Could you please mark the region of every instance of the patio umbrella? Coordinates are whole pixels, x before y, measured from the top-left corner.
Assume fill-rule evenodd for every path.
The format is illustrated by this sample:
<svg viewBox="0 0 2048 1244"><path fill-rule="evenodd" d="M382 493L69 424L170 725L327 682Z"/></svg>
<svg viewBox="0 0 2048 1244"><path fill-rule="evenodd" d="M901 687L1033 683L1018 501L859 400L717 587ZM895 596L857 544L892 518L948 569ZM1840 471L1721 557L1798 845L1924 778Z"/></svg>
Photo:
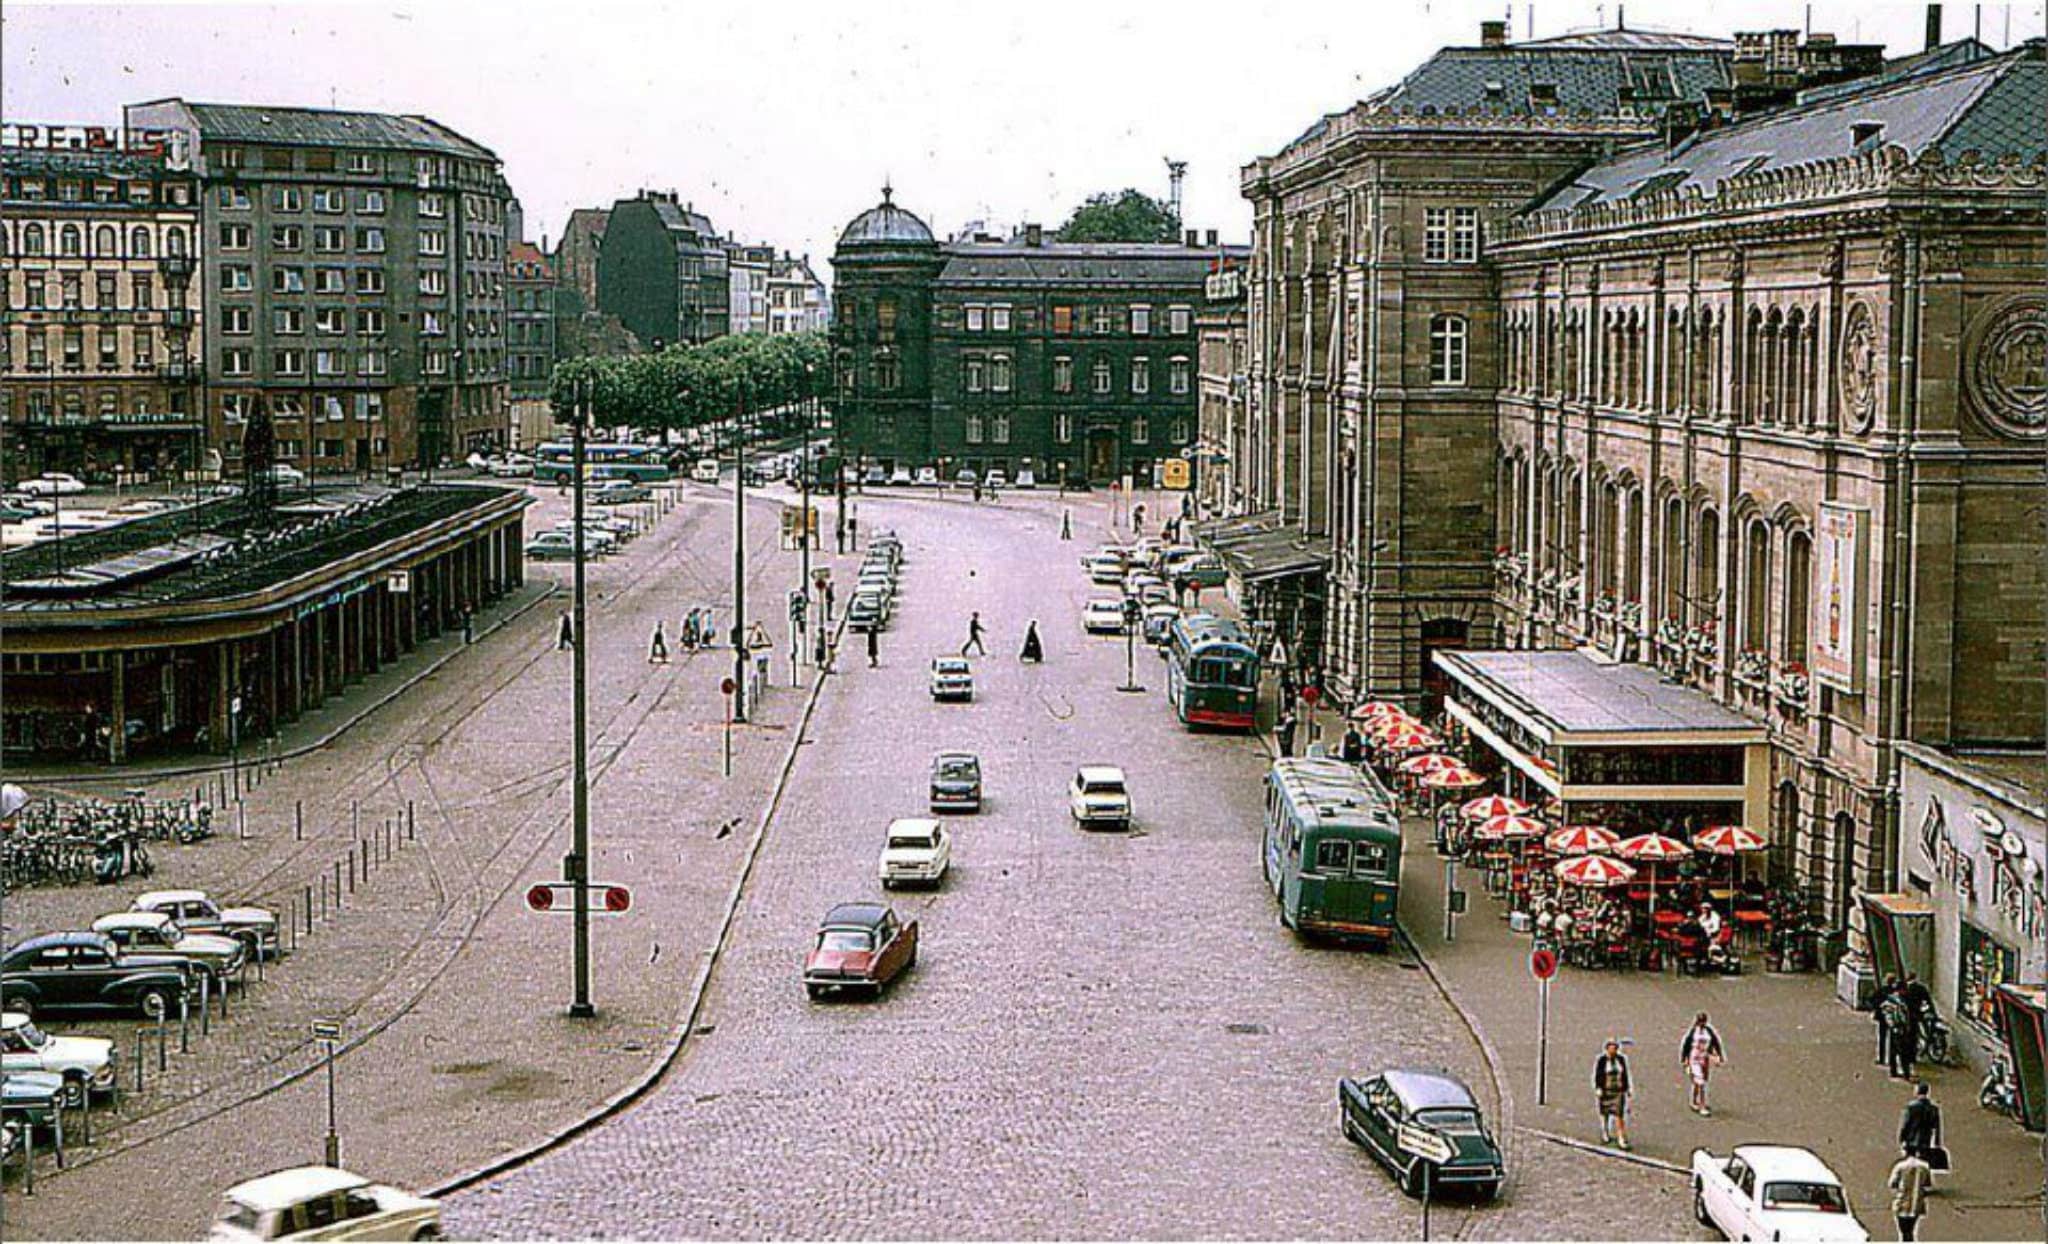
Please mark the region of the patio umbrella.
<svg viewBox="0 0 2048 1244"><path fill-rule="evenodd" d="M1597 855L1584 855L1558 862L1554 871L1561 880L1574 885L1604 888L1626 883L1635 877L1636 869L1627 863Z"/></svg>
<svg viewBox="0 0 2048 1244"><path fill-rule="evenodd" d="M1492 840L1534 839L1542 836L1547 828L1544 822L1528 816L1510 814L1491 817L1482 823L1475 832L1475 837Z"/></svg>
<svg viewBox="0 0 2048 1244"><path fill-rule="evenodd" d="M1392 751L1408 751L1440 747L1441 739L1433 732L1418 725L1411 724L1403 728L1380 734L1376 742L1382 749Z"/></svg>
<svg viewBox="0 0 2048 1244"><path fill-rule="evenodd" d="M1662 864L1686 858L1692 854L1692 848L1682 841L1656 833L1644 833L1622 841L1615 847L1615 854L1622 858L1648 864ZM1653 921L1657 906L1658 876L1654 869L1650 873L1650 901L1648 910Z"/></svg>
<svg viewBox="0 0 2048 1244"><path fill-rule="evenodd" d="M1704 852L1726 856L1729 860L1731 893L1728 907L1732 913L1734 909L1734 890L1738 888L1739 855L1764 849L1767 844L1762 836L1740 825L1722 825L1703 830L1692 839L1695 847Z"/></svg>
<svg viewBox="0 0 2048 1244"><path fill-rule="evenodd" d="M1572 825L1553 831L1544 838L1546 848L1557 855L1579 856L1613 850L1618 841L1617 835L1603 827L1595 825Z"/></svg>
<svg viewBox="0 0 2048 1244"><path fill-rule="evenodd" d="M1452 770L1441 770L1425 775L1422 779L1422 785L1431 789L1442 790L1469 789L1484 785L1488 779L1482 775L1467 769L1456 769Z"/></svg>
<svg viewBox="0 0 2048 1244"><path fill-rule="evenodd" d="M1353 709L1351 716L1357 721L1372 721L1390 715L1407 716L1406 710L1394 703L1382 701L1372 701Z"/></svg>
<svg viewBox="0 0 2048 1244"><path fill-rule="evenodd" d="M1464 764L1454 757L1440 753L1425 753L1406 758L1399 763L1398 768L1403 773L1418 776L1425 776L1434 772L1465 769Z"/></svg>
<svg viewBox="0 0 2048 1244"><path fill-rule="evenodd" d="M1524 814L1529 811L1528 805L1519 800L1503 795L1491 795L1469 801L1461 806L1461 813L1466 819L1483 821L1499 816Z"/></svg>
<svg viewBox="0 0 2048 1244"><path fill-rule="evenodd" d="M1397 710L1393 713L1386 714L1370 720L1365 727L1365 734L1375 737L1403 729L1421 728L1422 723L1407 713Z"/></svg>

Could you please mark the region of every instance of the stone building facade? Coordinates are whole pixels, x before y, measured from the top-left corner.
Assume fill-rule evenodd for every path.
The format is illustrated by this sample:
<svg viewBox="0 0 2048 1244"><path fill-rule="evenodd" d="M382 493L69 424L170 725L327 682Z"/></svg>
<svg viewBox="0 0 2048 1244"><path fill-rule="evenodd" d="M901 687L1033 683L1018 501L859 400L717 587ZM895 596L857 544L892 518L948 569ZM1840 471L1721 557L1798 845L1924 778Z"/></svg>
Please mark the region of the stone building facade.
<svg viewBox="0 0 2048 1244"><path fill-rule="evenodd" d="M1244 262L1232 261L1205 277L1203 302L1196 315L1198 411L1198 442L1192 455L1196 498L1201 514L1225 515L1265 507L1249 504L1240 487L1244 478L1230 470L1230 463L1247 459L1253 452L1250 439L1251 420L1247 419L1245 370L1248 348Z"/></svg>
<svg viewBox="0 0 2048 1244"><path fill-rule="evenodd" d="M506 314L508 384L510 400L510 440L515 446L528 447L552 438L553 418L549 395L556 354L556 283L554 261L530 242L515 239L508 248Z"/></svg>
<svg viewBox="0 0 2048 1244"><path fill-rule="evenodd" d="M428 118L301 108L250 107L168 99L126 107L127 129L180 136L203 184L205 346L210 438L235 472L244 426L256 403L265 403L275 423L278 458L310 472L368 472L451 456L502 441L506 409L504 316L507 186L495 153Z"/></svg>
<svg viewBox="0 0 2048 1244"><path fill-rule="evenodd" d="M617 201L607 216L599 257L596 309L616 317L648 350L679 344L698 344L730 332L728 254L710 219L669 191L642 190L636 197Z"/></svg>
<svg viewBox="0 0 2048 1244"><path fill-rule="evenodd" d="M205 463L201 362L195 351L201 292L193 277L200 254L200 186L185 147L97 128L9 125L0 145L0 418L9 444L0 469L8 483L45 471L67 472L95 482L172 480Z"/></svg>
<svg viewBox="0 0 2048 1244"><path fill-rule="evenodd" d="M775 334L823 331L829 324L828 290L812 269L807 255L795 257L786 252L771 264L768 282L768 332Z"/></svg>
<svg viewBox="0 0 2048 1244"><path fill-rule="evenodd" d="M575 303L564 310L564 314L578 316L598 308L598 269L605 229L610 215L608 208L578 208L571 211L552 256L562 290L574 292Z"/></svg>

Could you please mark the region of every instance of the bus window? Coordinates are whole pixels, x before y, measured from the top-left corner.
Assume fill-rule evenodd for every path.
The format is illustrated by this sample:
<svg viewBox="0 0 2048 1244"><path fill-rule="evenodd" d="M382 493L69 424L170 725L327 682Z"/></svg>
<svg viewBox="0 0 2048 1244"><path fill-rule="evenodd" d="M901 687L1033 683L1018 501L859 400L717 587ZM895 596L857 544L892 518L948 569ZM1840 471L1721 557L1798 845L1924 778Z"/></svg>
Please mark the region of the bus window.
<svg viewBox="0 0 2048 1244"><path fill-rule="evenodd" d="M1361 841L1355 844L1355 853L1353 859L1353 871L1360 875L1383 877L1389 874L1389 848L1384 845Z"/></svg>
<svg viewBox="0 0 2048 1244"><path fill-rule="evenodd" d="M1342 876L1347 872L1350 864L1351 842L1341 839L1323 839L1317 843L1315 869L1320 874Z"/></svg>

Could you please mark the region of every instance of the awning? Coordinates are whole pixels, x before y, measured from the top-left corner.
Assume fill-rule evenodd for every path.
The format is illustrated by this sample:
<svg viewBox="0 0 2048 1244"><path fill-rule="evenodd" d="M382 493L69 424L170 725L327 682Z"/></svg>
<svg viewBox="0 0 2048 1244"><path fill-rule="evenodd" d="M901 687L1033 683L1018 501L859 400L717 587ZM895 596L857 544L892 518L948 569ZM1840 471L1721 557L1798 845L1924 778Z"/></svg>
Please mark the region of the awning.
<svg viewBox="0 0 2048 1244"><path fill-rule="evenodd" d="M1726 708L1702 692L1668 680L1650 666L1598 662L1578 650L1498 651L1438 651L1435 662L1466 694L1497 709L1543 743L1714 744L1764 742L1768 733L1763 725Z"/></svg>
<svg viewBox="0 0 2048 1244"><path fill-rule="evenodd" d="M1282 528L1284 524L1283 512L1275 508L1247 514L1203 520L1185 525L1185 533L1196 543L1212 548L1217 548L1253 536Z"/></svg>
<svg viewBox="0 0 2048 1244"><path fill-rule="evenodd" d="M1289 527L1248 536L1240 540L1217 547L1217 551L1231 575L1243 583L1257 583L1288 577L1320 573L1327 569L1329 558L1327 547L1320 539L1304 536Z"/></svg>

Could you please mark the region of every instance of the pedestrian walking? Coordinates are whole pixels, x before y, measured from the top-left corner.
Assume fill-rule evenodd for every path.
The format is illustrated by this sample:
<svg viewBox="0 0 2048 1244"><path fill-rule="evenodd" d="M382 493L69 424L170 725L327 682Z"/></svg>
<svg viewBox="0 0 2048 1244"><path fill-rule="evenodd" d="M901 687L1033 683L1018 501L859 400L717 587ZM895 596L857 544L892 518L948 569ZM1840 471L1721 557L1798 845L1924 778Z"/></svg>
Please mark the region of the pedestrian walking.
<svg viewBox="0 0 2048 1244"><path fill-rule="evenodd" d="M1023 662L1042 663L1043 659L1042 644L1037 630L1035 618L1028 623L1020 656Z"/></svg>
<svg viewBox="0 0 2048 1244"><path fill-rule="evenodd" d="M1891 1026L1886 1006L1887 1002L1897 996L1900 988L1898 978L1894 975L1886 975L1876 995L1872 1009L1872 1016L1876 1031L1876 1065L1890 1067L1889 1041Z"/></svg>
<svg viewBox="0 0 2048 1244"><path fill-rule="evenodd" d="M1891 1170L1887 1183L1892 1192L1892 1209L1901 1241L1916 1241L1918 1225L1925 1213L1927 1196L1932 1182L1932 1170L1926 1161L1909 1151L1902 1150L1901 1157Z"/></svg>
<svg viewBox="0 0 2048 1244"><path fill-rule="evenodd" d="M1914 1078L1917 1059L1918 1035L1902 986L1899 991L1886 999L1882 1004L1883 1020L1888 1029L1888 1073L1895 1078L1910 1080Z"/></svg>
<svg viewBox="0 0 2048 1244"><path fill-rule="evenodd" d="M823 593L824 611L824 622L826 626L830 625L834 616L835 604L835 590L831 581L827 580L824 585Z"/></svg>
<svg viewBox="0 0 2048 1244"><path fill-rule="evenodd" d="M1131 514L1133 534L1142 536L1144 527L1145 509L1144 505L1140 504L1133 507Z"/></svg>
<svg viewBox="0 0 2048 1244"><path fill-rule="evenodd" d="M1681 1045L1681 1065L1685 1070L1690 1088L1690 1109L1703 1117L1710 1117L1711 1111L1708 1096L1708 1085L1713 1069L1725 1061L1725 1048L1720 1036L1710 1023L1706 1011L1698 1012Z"/></svg>
<svg viewBox="0 0 2048 1244"><path fill-rule="evenodd" d="M1060 540L1069 542L1072 538L1071 511L1063 509L1060 531Z"/></svg>
<svg viewBox="0 0 2048 1244"><path fill-rule="evenodd" d="M1297 721L1291 708L1284 708L1277 722L1275 732L1281 758L1292 757L1297 727Z"/></svg>
<svg viewBox="0 0 2048 1244"><path fill-rule="evenodd" d="M574 626L571 614L567 611L563 611L560 615L559 620L556 651L568 650L574 646Z"/></svg>
<svg viewBox="0 0 2048 1244"><path fill-rule="evenodd" d="M468 645L474 643L473 616L473 611L466 605L462 610L461 617L462 632L464 645Z"/></svg>
<svg viewBox="0 0 2048 1244"><path fill-rule="evenodd" d="M968 655L970 648L985 656L984 630L977 610L971 613L967 641L962 645L961 653L963 657Z"/></svg>
<svg viewBox="0 0 2048 1244"><path fill-rule="evenodd" d="M849 513L846 523L848 542L855 549L859 548L857 529L857 515Z"/></svg>
<svg viewBox="0 0 2048 1244"><path fill-rule="evenodd" d="M1611 1037L1605 1042L1602 1054L1596 1059L1592 1079L1601 1120L1603 1142L1617 1144L1623 1151L1630 1148L1626 1130L1626 1119L1632 1084L1627 1058L1621 1053L1619 1042Z"/></svg>
<svg viewBox="0 0 2048 1244"><path fill-rule="evenodd" d="M668 664L670 659L665 631L665 621L658 619L650 641L648 660L650 664Z"/></svg>
<svg viewBox="0 0 2048 1244"><path fill-rule="evenodd" d="M876 668L878 664L879 643L878 630L875 625L870 625L866 633L866 643L868 660L870 668Z"/></svg>
<svg viewBox="0 0 2048 1244"><path fill-rule="evenodd" d="M1903 1110L1898 1137L1902 1150L1927 1162L1933 1171L1947 1170L1949 1164L1945 1148L1942 1143L1942 1121L1940 1107L1931 1099L1931 1086L1924 1079L1916 1085L1914 1095Z"/></svg>
<svg viewBox="0 0 2048 1244"><path fill-rule="evenodd" d="M1363 740L1355 722L1348 722L1340 743L1340 757L1345 763L1358 764L1363 758Z"/></svg>
<svg viewBox="0 0 2048 1244"><path fill-rule="evenodd" d="M983 491L981 482L977 479L972 485L972 498L974 502L979 503L983 497Z"/></svg>

